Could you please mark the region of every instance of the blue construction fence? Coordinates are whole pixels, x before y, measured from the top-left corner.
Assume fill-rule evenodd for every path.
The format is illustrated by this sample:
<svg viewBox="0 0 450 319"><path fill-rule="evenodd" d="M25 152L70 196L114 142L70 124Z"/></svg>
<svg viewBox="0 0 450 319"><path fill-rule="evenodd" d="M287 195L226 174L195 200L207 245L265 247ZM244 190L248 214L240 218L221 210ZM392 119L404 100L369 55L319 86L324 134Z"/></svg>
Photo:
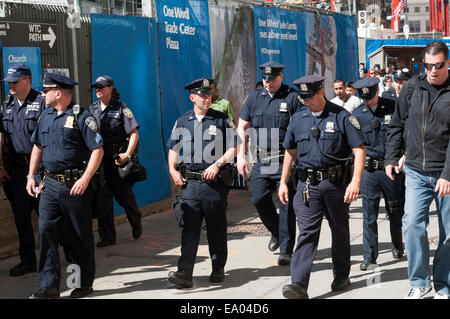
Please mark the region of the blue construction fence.
<svg viewBox="0 0 450 319"><path fill-rule="evenodd" d="M112 77L123 101L129 106L140 125L139 159L148 171L148 180L135 184L134 191L140 207L171 197L171 184L167 166L167 150L165 145L176 119L192 107L187 91L182 90L186 84L197 78L217 76L217 72L211 61L215 38L211 39L210 12L218 8L209 8L206 0L165 0L156 2L157 20L153 18L91 14L92 58L92 79L105 74ZM308 74L319 74L327 77L330 82L329 89L336 76L355 81L358 76L358 54L355 16L349 16L338 14L326 15L267 7L253 7L253 21L245 21L254 31L254 47L256 65L272 60L286 65L284 82L292 85L293 80ZM240 94L243 100L248 92L239 92L231 86L227 96ZM246 66L241 66L236 70L228 71L230 79ZM232 32L226 40L231 44L236 38ZM224 44L223 55L231 54ZM120 214L120 208L116 203L115 214ZM254 69L255 81L261 76ZM248 80L248 75L243 74L242 81ZM237 110L242 105L233 105ZM255 69L255 65L246 67ZM233 14L240 14L234 9ZM247 57L240 57L245 62Z"/></svg>

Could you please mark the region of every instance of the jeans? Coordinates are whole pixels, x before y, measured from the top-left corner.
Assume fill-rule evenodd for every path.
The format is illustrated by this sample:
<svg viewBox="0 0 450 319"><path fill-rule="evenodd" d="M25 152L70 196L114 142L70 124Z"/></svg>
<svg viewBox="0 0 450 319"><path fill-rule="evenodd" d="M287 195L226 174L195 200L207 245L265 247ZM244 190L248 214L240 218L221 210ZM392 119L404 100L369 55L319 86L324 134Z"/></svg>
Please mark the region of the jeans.
<svg viewBox="0 0 450 319"><path fill-rule="evenodd" d="M429 208L433 198L436 202L438 219L439 225L439 242L438 247L435 253L433 265L433 279L435 291L450 295L450 195L446 195L442 197L437 197L438 193L434 191L438 179L442 171L421 173L407 167L403 167L406 175L405 212L402 221L402 228L408 259L408 276L410 281L411 287L422 288L430 286L429 257L429 245L427 231L426 229L429 223Z"/></svg>

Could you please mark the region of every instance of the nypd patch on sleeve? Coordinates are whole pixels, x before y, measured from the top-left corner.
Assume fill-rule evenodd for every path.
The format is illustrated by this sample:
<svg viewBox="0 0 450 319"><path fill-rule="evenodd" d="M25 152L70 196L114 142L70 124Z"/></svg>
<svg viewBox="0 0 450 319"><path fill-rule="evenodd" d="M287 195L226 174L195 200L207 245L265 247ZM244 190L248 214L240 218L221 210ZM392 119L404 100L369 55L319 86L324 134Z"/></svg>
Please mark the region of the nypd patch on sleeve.
<svg viewBox="0 0 450 319"><path fill-rule="evenodd" d="M127 118L132 119L133 117L133 115L131 111L128 107L127 107L123 109L123 113Z"/></svg>
<svg viewBox="0 0 450 319"><path fill-rule="evenodd" d="M351 124L359 130L360 130L360 125L358 121L355 116L351 115L348 118Z"/></svg>
<svg viewBox="0 0 450 319"><path fill-rule="evenodd" d="M88 116L85 121L86 125L94 132L96 133L98 130L97 122L96 121L93 116Z"/></svg>

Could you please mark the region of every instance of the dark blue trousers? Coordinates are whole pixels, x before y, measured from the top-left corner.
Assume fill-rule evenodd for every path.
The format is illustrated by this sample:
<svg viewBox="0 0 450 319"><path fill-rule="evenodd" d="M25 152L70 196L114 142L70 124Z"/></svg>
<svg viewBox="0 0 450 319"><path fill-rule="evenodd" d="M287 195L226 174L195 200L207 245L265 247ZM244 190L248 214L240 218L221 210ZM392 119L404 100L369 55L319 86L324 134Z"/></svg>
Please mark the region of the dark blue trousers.
<svg viewBox="0 0 450 319"><path fill-rule="evenodd" d="M39 200L29 195L26 190L28 167L23 167L13 167L8 170L10 180L5 183L4 190L7 197L10 202L14 216L19 240L19 254L21 262L22 263L30 265L36 265L35 244L34 234L31 219L31 215L33 208L38 213Z"/></svg>
<svg viewBox="0 0 450 319"><path fill-rule="evenodd" d="M299 283L307 287L309 283L310 275L313 261L316 256L323 216L325 215L331 228L332 240L332 247L333 277L348 278L350 270L350 245L349 222L349 204L344 203L345 187L338 183L330 183L327 179L314 186L310 185L310 202L308 207L303 201L302 191L307 183L299 181L293 205L297 219L299 234L296 247L291 260L291 279L293 283Z"/></svg>
<svg viewBox="0 0 450 319"><path fill-rule="evenodd" d="M141 214L133 190L134 182L125 181L120 178L117 167L114 163L108 163L104 162L103 165L104 168L105 184L103 188L97 191L96 196L95 194L96 209L102 209L104 210L98 213L98 223L99 235L101 239L116 242L116 233L114 221L113 201L113 197L117 200L118 204L125 209L126 215L130 224L133 228L139 226L141 221Z"/></svg>
<svg viewBox="0 0 450 319"><path fill-rule="evenodd" d="M213 269L224 268L227 258L227 222L226 218L227 198L229 187L225 185L221 182L207 183L203 181L189 179L183 188L182 193L182 206L184 225L182 230L181 247L181 256L178 263L178 270L188 271L192 273L194 266L198 248L203 217L205 218L209 251Z"/></svg>
<svg viewBox="0 0 450 319"><path fill-rule="evenodd" d="M278 190L281 175L282 163L279 168L274 174L265 174L260 170L269 165L258 162L253 167L250 181L251 195L251 199L256 208L260 218L265 226L275 237L279 239L280 249L280 253L285 254L292 254L295 243L295 234L296 230L295 223L295 214L292 204L292 200L294 192L292 184L288 182L289 193L291 197L288 205L283 205L276 195L276 200L279 211L278 215L275 204L271 195Z"/></svg>
<svg viewBox="0 0 450 319"><path fill-rule="evenodd" d="M404 205L404 174L396 175L394 182L390 179L383 170L377 170L370 172L365 168L362 178L360 188L362 197L363 209L363 258L376 261L378 254L378 234L377 221L379 210L380 196L381 192L386 201L386 205L389 209L389 217L391 237L393 246L398 249L403 249L402 239L401 220L404 213L403 205Z"/></svg>
<svg viewBox="0 0 450 319"><path fill-rule="evenodd" d="M40 199L39 210L39 256L38 273L39 283L41 288L52 287L59 289L60 285L61 273L58 245L62 236L67 236L70 240L70 251L75 263L80 266L81 274L81 287L86 288L92 286L95 275L95 267L94 244L92 225L92 190L90 185L82 196L71 196L69 187L51 178L46 177L45 182L45 186ZM64 222L65 227L64 234L62 227Z"/></svg>

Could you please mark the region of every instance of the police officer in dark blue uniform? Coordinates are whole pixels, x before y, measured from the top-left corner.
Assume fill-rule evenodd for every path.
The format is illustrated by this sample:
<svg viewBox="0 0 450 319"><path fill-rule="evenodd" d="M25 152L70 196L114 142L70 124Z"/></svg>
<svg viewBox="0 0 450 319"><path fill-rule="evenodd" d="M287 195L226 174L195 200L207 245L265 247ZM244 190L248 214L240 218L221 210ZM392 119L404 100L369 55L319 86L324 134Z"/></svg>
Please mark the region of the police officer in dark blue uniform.
<svg viewBox="0 0 450 319"><path fill-rule="evenodd" d="M297 219L299 234L291 265L291 284L284 286L282 292L287 299L308 298L307 290L313 261L316 255L323 215L328 219L332 235L333 281L331 287L333 291L341 291L349 288L350 257L349 204L358 198L360 180L364 166L365 154L363 139L358 121L348 111L325 99L323 85L324 77L313 75L300 78L293 83L299 87L299 95L306 106L294 114L284 140L283 145L286 150L278 195L283 204L289 201L289 190L286 183L293 160L298 159L297 173L299 180L293 203ZM350 182L350 158L353 150L354 156L354 172Z"/></svg>
<svg viewBox="0 0 450 319"><path fill-rule="evenodd" d="M249 135L257 149L257 159L250 178L251 198L263 223L272 235L269 244L269 250L274 251L280 246L279 265L289 265L295 242L295 216L291 203L285 206L277 200L279 215L272 198L272 193L277 190L281 176L282 162L284 151L282 144L291 117L301 106L296 91L289 86L282 83L283 79L282 71L285 66L275 62L268 62L259 66L262 72L264 86L258 88L249 95L242 108L238 126L238 133L242 141L246 141L245 136ZM237 165L239 173L245 177L249 172L248 162L245 157L247 150L245 144L239 150ZM291 190L290 194L294 194L292 182L287 183ZM248 128L252 133L248 134Z"/></svg>
<svg viewBox="0 0 450 319"><path fill-rule="evenodd" d="M113 202L113 196L124 209L132 229L133 238L137 239L142 235L141 216L133 190L134 182L121 179L118 173L118 167L127 163L131 157L137 146L139 137L138 130L139 126L132 112L120 99L120 94L114 86L113 79L105 74L97 78L95 82L91 85L95 89L98 100L90 106L90 111L95 117L100 128L99 130L104 142L104 154L102 162L103 166L105 181L104 187L98 189L96 195L96 202L97 209L102 210L98 212L98 223L100 239L96 247L103 247L115 244L116 240L116 234L114 221Z"/></svg>
<svg viewBox="0 0 450 319"><path fill-rule="evenodd" d="M10 270L10 276L19 276L36 271L35 241L31 218L33 207L38 213L38 199L27 194L26 187L29 162L31 151L33 146L30 140L32 134L37 124L40 114L45 108L45 100L40 93L31 88L31 69L26 64L14 64L8 68L8 74L4 80L8 82L11 94L2 106L0 113L0 131L3 135L0 147L0 186L4 187L5 194L10 202L14 216L19 239L19 249L20 263Z"/></svg>
<svg viewBox="0 0 450 319"><path fill-rule="evenodd" d="M382 95L383 98L390 99L396 102L403 88L403 85L407 82L410 77L410 74L408 69L404 68L405 69L395 71L393 74L393 90L383 92Z"/></svg>
<svg viewBox="0 0 450 319"><path fill-rule="evenodd" d="M98 131L98 126L94 117L87 111L72 103L72 89L77 83L62 75L48 73L45 77L43 87L43 94L49 107L42 112L38 125L32 136L31 141L34 145L31 156L26 188L31 197L41 193L39 208L39 255L38 274L40 290L30 296L31 299L52 298L58 298L61 274L58 245L60 239L62 222L66 224L68 235L71 240L70 250L76 263L79 267L80 285L72 291L71 297L76 298L84 297L91 293L95 274L94 244L92 226L92 189L90 183L92 177L100 165L103 154L103 141ZM41 161L46 166L43 181L37 186L34 176Z"/></svg>
<svg viewBox="0 0 450 319"><path fill-rule="evenodd" d="M363 261L360 266L360 270L366 270L375 263L378 256L378 238L377 221L381 191L384 195L389 214L390 229L393 247L393 257L397 259L403 256L401 221L403 215L404 197L404 174L398 174L393 182L387 175L384 170L385 146L387 138L387 129L395 109L395 102L378 96L378 78L368 78L357 81L354 85L364 103L352 113L358 119L363 133L367 156L361 183L361 188L363 215Z"/></svg>
<svg viewBox="0 0 450 319"><path fill-rule="evenodd" d="M227 223L226 218L227 196L233 178L229 178L229 183L225 183L224 175L229 168L226 163L231 162L236 155L237 137L232 128L232 121L224 114L210 108L211 102L211 87L212 79L202 78L187 84L185 89L190 91L190 99L193 103L193 109L183 115L176 121L170 138L167 144L169 148L168 160L169 172L175 184L182 187L181 204L184 225L182 230L181 247L181 255L176 272L170 271L168 281L183 288L193 287L192 275L198 247L203 217L205 217L209 250L213 269L210 278L210 282L221 282L225 279L224 268L227 258ZM182 159L185 165L178 165L181 150L183 154Z"/></svg>

